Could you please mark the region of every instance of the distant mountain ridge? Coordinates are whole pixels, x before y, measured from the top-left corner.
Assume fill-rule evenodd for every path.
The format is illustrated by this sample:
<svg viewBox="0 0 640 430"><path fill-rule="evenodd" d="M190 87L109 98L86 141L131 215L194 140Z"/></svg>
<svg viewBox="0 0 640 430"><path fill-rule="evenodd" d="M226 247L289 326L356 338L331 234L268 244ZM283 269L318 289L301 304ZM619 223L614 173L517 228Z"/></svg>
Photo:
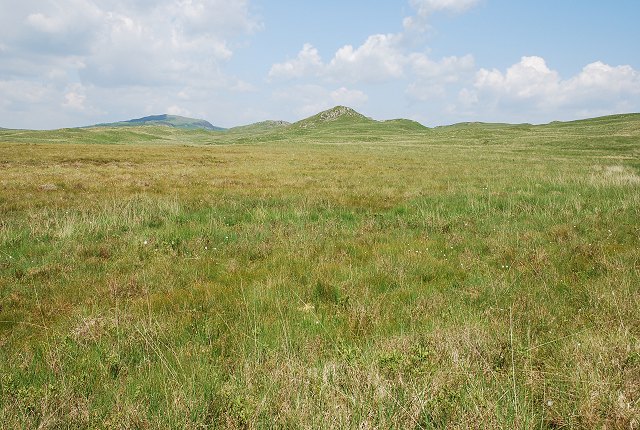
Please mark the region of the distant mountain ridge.
<svg viewBox="0 0 640 430"><path fill-rule="evenodd" d="M313 135L319 138L341 136L339 135L361 136L365 139L374 140L379 135L388 136L405 133L421 133L427 131L473 129L493 129L501 127L527 129L536 129L542 127L565 127L584 124L602 124L640 117L640 113L628 113L568 121L554 121L547 124L519 124L472 122L464 122L448 125L443 125L429 128L414 120L404 119L375 120L345 106L336 106L293 123L281 120L269 120L228 128L217 127L205 120L165 114L148 116L131 120L109 123L105 123L79 128L108 128L148 126L166 126L178 129L214 131L244 139L260 135L262 140L268 136L284 139L288 136ZM630 132L635 132L634 124ZM10 129L0 128L3 132Z"/></svg>
<svg viewBox="0 0 640 430"><path fill-rule="evenodd" d="M311 133L319 136L324 135L329 137L344 133L354 136L361 136L356 138L370 141L374 141L377 137L382 135L401 134L407 132L422 132L429 129L418 122L406 119L396 119L379 121L366 116L346 106L336 106L307 118L294 123L290 128L300 133L306 134Z"/></svg>
<svg viewBox="0 0 640 430"><path fill-rule="evenodd" d="M148 116L119 122L97 124L86 128L105 127L167 126L182 129L221 131L235 135L286 133L326 132L350 130L355 133L363 131L369 133L377 131L388 132L393 130L420 131L428 128L414 121L406 119L398 119L378 121L364 115L347 106L336 106L293 123L281 120L268 120L246 125L238 126L227 129L215 126L205 120L165 114Z"/></svg>
<svg viewBox="0 0 640 430"><path fill-rule="evenodd" d="M214 131L223 131L226 129L215 126L206 120L190 118L176 115L160 114L162 115L154 115L125 121L97 124L90 127L129 127L149 125L164 126L183 129L190 129L194 130L199 129Z"/></svg>

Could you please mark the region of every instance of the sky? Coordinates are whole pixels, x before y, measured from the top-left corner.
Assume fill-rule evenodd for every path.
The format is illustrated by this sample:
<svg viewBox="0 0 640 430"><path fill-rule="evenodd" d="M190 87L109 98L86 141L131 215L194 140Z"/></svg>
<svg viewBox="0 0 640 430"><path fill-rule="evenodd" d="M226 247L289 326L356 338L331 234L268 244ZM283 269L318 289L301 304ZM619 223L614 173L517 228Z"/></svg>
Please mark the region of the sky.
<svg viewBox="0 0 640 430"><path fill-rule="evenodd" d="M336 105L347 105L374 119L410 118L430 127L468 121L540 123L640 111L640 1L550 0L389 0L378 2L359 0L323 1L273 0L0 0L0 127L46 129L81 126L165 113L205 119L218 126L231 127L270 119L296 121Z"/></svg>

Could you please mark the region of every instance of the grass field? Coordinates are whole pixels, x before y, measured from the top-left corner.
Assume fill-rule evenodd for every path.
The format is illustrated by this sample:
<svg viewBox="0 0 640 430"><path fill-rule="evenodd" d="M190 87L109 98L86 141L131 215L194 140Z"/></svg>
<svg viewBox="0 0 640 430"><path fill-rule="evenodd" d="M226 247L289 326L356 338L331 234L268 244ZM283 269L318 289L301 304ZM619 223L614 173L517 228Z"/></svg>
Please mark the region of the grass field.
<svg viewBox="0 0 640 430"><path fill-rule="evenodd" d="M580 428L639 429L640 421L640 114L541 126L472 124L425 129L407 121L370 124L362 119L234 133L188 131L157 127L69 130L44 132L0 130L0 421L5 428L415 428Z"/></svg>

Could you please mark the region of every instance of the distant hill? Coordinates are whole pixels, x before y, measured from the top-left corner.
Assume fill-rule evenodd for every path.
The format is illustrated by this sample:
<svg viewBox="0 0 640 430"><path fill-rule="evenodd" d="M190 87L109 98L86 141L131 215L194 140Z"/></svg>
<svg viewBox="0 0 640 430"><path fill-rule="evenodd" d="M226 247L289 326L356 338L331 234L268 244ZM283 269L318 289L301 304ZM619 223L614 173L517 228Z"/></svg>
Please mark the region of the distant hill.
<svg viewBox="0 0 640 430"><path fill-rule="evenodd" d="M340 128L352 126L362 129L390 130L395 129L411 129L416 131L423 130L427 130L427 128L418 122L406 119L398 119L378 121L368 117L346 106L337 106L312 116L294 123L292 126L299 129L332 128Z"/></svg>
<svg viewBox="0 0 640 430"><path fill-rule="evenodd" d="M368 117L346 106L337 106L294 123L282 131L293 137L297 136L322 139L326 141L342 142L347 141L373 142L403 136L407 134L421 134L430 130L426 127L414 121L403 119L398 119L382 121L378 121Z"/></svg>
<svg viewBox="0 0 640 430"><path fill-rule="evenodd" d="M163 114L161 115L154 115L141 118L118 122L98 124L90 127L129 127L153 125L156 126L165 126L183 129L201 129L215 131L222 131L226 129L217 127L205 120L172 115Z"/></svg>
<svg viewBox="0 0 640 430"><path fill-rule="evenodd" d="M293 126L297 128L306 129L311 129L331 123L349 123L353 124L372 123L375 121L357 112L351 108L343 106L336 106L336 107L326 110L307 118L294 123Z"/></svg>

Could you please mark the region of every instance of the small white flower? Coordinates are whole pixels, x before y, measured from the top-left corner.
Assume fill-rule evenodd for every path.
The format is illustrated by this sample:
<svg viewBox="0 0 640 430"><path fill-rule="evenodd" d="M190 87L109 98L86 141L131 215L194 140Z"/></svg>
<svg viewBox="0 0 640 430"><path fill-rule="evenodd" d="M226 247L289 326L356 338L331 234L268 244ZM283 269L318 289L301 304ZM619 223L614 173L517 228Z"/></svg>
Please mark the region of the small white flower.
<svg viewBox="0 0 640 430"><path fill-rule="evenodd" d="M205 246L205 250L208 250L208 246Z"/></svg>
<svg viewBox="0 0 640 430"><path fill-rule="evenodd" d="M143 242L144 245L147 245L148 243L147 239L146 241L145 239Z"/></svg>
<svg viewBox="0 0 640 430"><path fill-rule="evenodd" d="M549 407L553 406L554 403L553 400L548 400L547 402L547 406Z"/></svg>

